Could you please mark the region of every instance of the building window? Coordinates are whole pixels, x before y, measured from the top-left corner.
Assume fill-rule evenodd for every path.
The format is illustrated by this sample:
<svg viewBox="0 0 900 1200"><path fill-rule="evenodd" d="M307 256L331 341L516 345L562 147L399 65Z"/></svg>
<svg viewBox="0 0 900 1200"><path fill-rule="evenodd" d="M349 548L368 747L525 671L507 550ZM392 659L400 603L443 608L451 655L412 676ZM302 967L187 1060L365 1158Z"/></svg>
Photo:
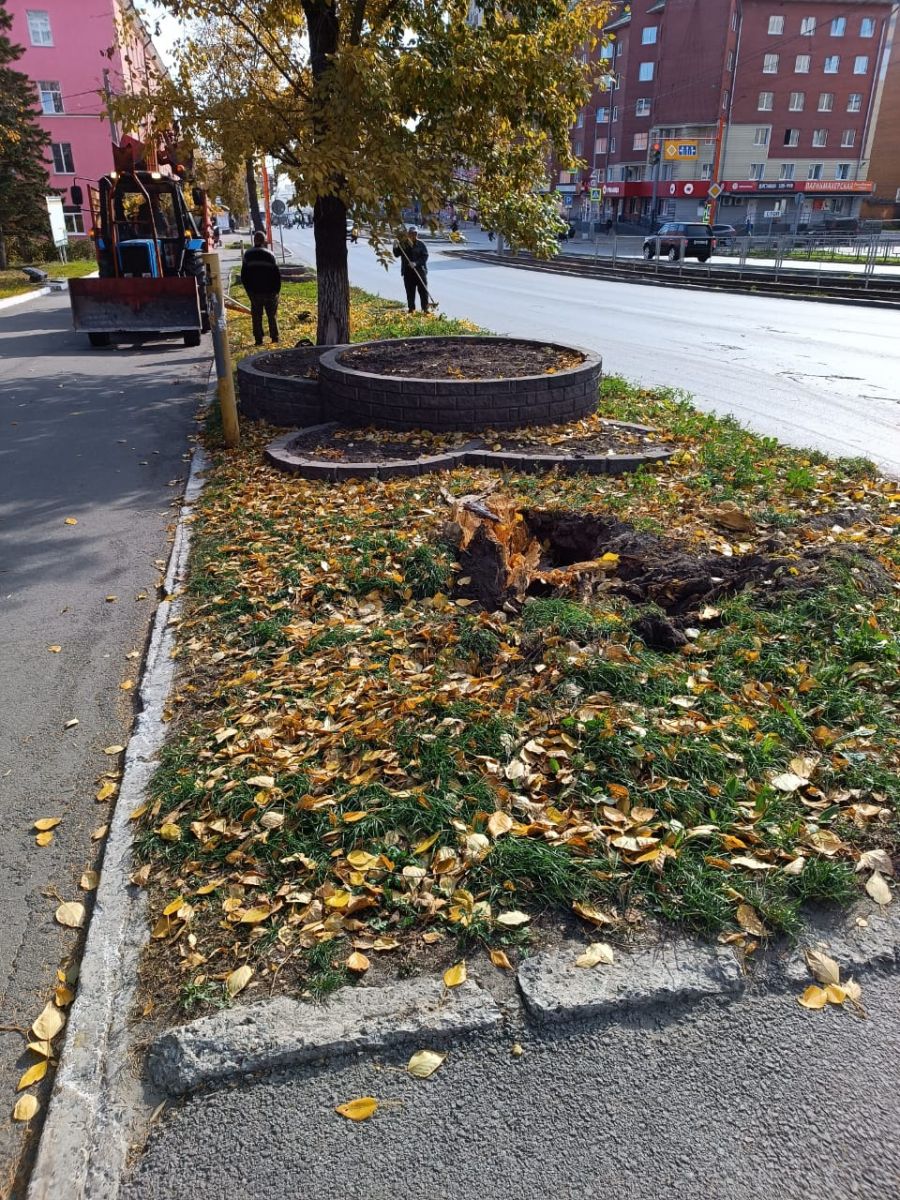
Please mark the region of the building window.
<svg viewBox="0 0 900 1200"><path fill-rule="evenodd" d="M822 147L826 146L828 133L827 129L814 129L812 136L812 147Z"/></svg>
<svg viewBox="0 0 900 1200"><path fill-rule="evenodd" d="M859 75L863 75L867 73L869 60L868 56L862 55L854 57L854 74Z"/></svg>
<svg viewBox="0 0 900 1200"><path fill-rule="evenodd" d="M74 167L71 147L71 143L51 143L51 150L55 174L74 174Z"/></svg>
<svg viewBox="0 0 900 1200"><path fill-rule="evenodd" d="M737 30L737 18L738 14L736 9L732 9L731 16L731 29L733 32Z"/></svg>
<svg viewBox="0 0 900 1200"><path fill-rule="evenodd" d="M754 138L753 146L767 146L769 143L770 131L770 127L756 127Z"/></svg>
<svg viewBox="0 0 900 1200"><path fill-rule="evenodd" d="M862 105L862 93L852 93L848 96L847 111L850 112L860 112Z"/></svg>
<svg viewBox="0 0 900 1200"><path fill-rule="evenodd" d="M773 74L778 72L779 58L778 54L764 54L763 73L768 73Z"/></svg>
<svg viewBox="0 0 900 1200"><path fill-rule="evenodd" d="M842 131L841 146L844 148L849 148L855 146L856 135L856 131L852 129Z"/></svg>
<svg viewBox="0 0 900 1200"><path fill-rule="evenodd" d="M835 166L835 180L849 180L852 163L837 163Z"/></svg>
<svg viewBox="0 0 900 1200"><path fill-rule="evenodd" d="M789 111L803 111L805 106L805 92L791 92L789 102Z"/></svg>
<svg viewBox="0 0 900 1200"><path fill-rule="evenodd" d="M636 103L635 115L639 117L644 116L649 116L651 111L651 102L649 98L639 98Z"/></svg>
<svg viewBox="0 0 900 1200"><path fill-rule="evenodd" d="M38 86L42 113L46 115L60 114L64 112L60 83L56 81L39 81Z"/></svg>
<svg viewBox="0 0 900 1200"><path fill-rule="evenodd" d="M606 173L604 168L597 168L595 172L596 174L596 178L598 183L604 183L606 178Z"/></svg>
<svg viewBox="0 0 900 1200"><path fill-rule="evenodd" d="M578 113L576 121L576 128L583 128L584 124L584 114L583 110Z"/></svg>
<svg viewBox="0 0 900 1200"><path fill-rule="evenodd" d="M874 36L876 23L874 18L862 18L860 26L860 36L867 38Z"/></svg>
<svg viewBox="0 0 900 1200"><path fill-rule="evenodd" d="M834 74L838 73L839 70L840 58L837 54L832 56L826 56L824 63L824 72Z"/></svg>
<svg viewBox="0 0 900 1200"><path fill-rule="evenodd" d="M801 36L814 36L816 31L816 21L815 17L805 17L801 19L800 32Z"/></svg>
<svg viewBox="0 0 900 1200"><path fill-rule="evenodd" d="M764 163L749 163L749 179L754 180L762 180L764 173Z"/></svg>
<svg viewBox="0 0 900 1200"><path fill-rule="evenodd" d="M615 122L619 120L619 106L613 106L612 113L612 121Z"/></svg>
<svg viewBox="0 0 900 1200"><path fill-rule="evenodd" d="M615 154L617 147L617 140L615 136L610 138L610 153Z"/></svg>
<svg viewBox="0 0 900 1200"><path fill-rule="evenodd" d="M810 163L808 167L807 176L807 180L821 180L823 176L824 164L822 163Z"/></svg>
<svg viewBox="0 0 900 1200"><path fill-rule="evenodd" d="M727 58L727 66L726 68L728 72L732 72L734 65L734 52L731 50L729 50Z"/></svg>
<svg viewBox="0 0 900 1200"><path fill-rule="evenodd" d="M710 162L705 162L701 164L700 173L700 180L711 180L712 176L712 168L713 164Z"/></svg>
<svg viewBox="0 0 900 1200"><path fill-rule="evenodd" d="M64 208L64 213L65 229L68 234L81 235L85 233L83 212L78 208Z"/></svg>
<svg viewBox="0 0 900 1200"><path fill-rule="evenodd" d="M823 112L829 112L833 110L834 94L832 93L820 93L818 103L818 111Z"/></svg>
<svg viewBox="0 0 900 1200"><path fill-rule="evenodd" d="M787 128L785 130L783 143L784 145L793 147L799 145L799 130L795 128Z"/></svg>
<svg viewBox="0 0 900 1200"><path fill-rule="evenodd" d="M846 17L836 17L831 21L830 34L833 37L843 37L846 30Z"/></svg>
<svg viewBox="0 0 900 1200"><path fill-rule="evenodd" d="M758 111L772 111L773 107L774 93L770 91L764 91L759 93L758 102Z"/></svg>
<svg viewBox="0 0 900 1200"><path fill-rule="evenodd" d="M621 77L620 73L616 73L613 77L613 90L619 90L621 83Z"/></svg>
<svg viewBox="0 0 900 1200"><path fill-rule="evenodd" d="M577 158L581 158L583 153L583 142L579 140L574 142L572 146L574 156Z"/></svg>
<svg viewBox="0 0 900 1200"><path fill-rule="evenodd" d="M597 110L596 118L597 124L604 124L608 122L610 118L610 109L607 107L602 107Z"/></svg>
<svg viewBox="0 0 900 1200"><path fill-rule="evenodd" d="M675 168L673 164L662 164L662 173L661 177L663 180L670 181L674 179L675 175Z"/></svg>
<svg viewBox="0 0 900 1200"><path fill-rule="evenodd" d="M639 132L634 134L633 141L633 150L646 150L648 147L648 132Z"/></svg>
<svg viewBox="0 0 900 1200"><path fill-rule="evenodd" d="M810 55L797 55L795 59L795 65L794 69L795 73L809 73L811 60Z"/></svg>
<svg viewBox="0 0 900 1200"><path fill-rule="evenodd" d="M795 163L782 163L780 167L780 173L779 178L783 181L791 181L794 179L795 169Z"/></svg>
<svg viewBox="0 0 900 1200"><path fill-rule="evenodd" d="M41 10L27 10L27 19L30 41L32 46L54 46L48 11Z"/></svg>
<svg viewBox="0 0 900 1200"><path fill-rule="evenodd" d="M651 26L649 27L644 27L642 31L642 45L652 45L657 43L657 26Z"/></svg>
<svg viewBox="0 0 900 1200"><path fill-rule="evenodd" d="M783 33L784 27L784 17L779 15L777 16L770 16L768 23L768 33L771 35L778 35Z"/></svg>
<svg viewBox="0 0 900 1200"><path fill-rule="evenodd" d="M654 77L654 62L640 62L638 79L643 82L652 81Z"/></svg>
<svg viewBox="0 0 900 1200"><path fill-rule="evenodd" d="M615 43L609 42L601 47L600 57L601 61L610 60L614 57L615 49Z"/></svg>
<svg viewBox="0 0 900 1200"><path fill-rule="evenodd" d="M598 154L605 155L607 151L608 142L606 137L596 138L595 145L595 153Z"/></svg>

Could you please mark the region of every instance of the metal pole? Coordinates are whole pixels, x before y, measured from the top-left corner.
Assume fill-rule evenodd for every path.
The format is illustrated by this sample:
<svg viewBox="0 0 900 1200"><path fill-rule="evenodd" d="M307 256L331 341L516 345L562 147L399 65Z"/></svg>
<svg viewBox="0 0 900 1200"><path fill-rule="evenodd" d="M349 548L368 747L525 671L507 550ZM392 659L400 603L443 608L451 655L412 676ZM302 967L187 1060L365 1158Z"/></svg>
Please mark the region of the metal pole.
<svg viewBox="0 0 900 1200"><path fill-rule="evenodd" d="M227 325L225 302L220 260L217 251L202 255L208 274L208 294L210 306L210 321L215 353L215 364L217 376L217 388L223 427L224 441L232 449L240 444L240 434Z"/></svg>
<svg viewBox="0 0 900 1200"><path fill-rule="evenodd" d="M273 243L270 198L270 192L266 159L266 154L262 155L262 173L266 226L267 240L267 244L271 247Z"/></svg>
<svg viewBox="0 0 900 1200"><path fill-rule="evenodd" d="M111 109L111 95L110 74L109 69L104 68L102 72L104 91L111 138L114 145L118 145L119 138L118 133Z"/></svg>
<svg viewBox="0 0 900 1200"><path fill-rule="evenodd" d="M281 246L282 260L283 264L286 263L286 256L283 237L283 221L280 221L279 225L280 241Z"/></svg>

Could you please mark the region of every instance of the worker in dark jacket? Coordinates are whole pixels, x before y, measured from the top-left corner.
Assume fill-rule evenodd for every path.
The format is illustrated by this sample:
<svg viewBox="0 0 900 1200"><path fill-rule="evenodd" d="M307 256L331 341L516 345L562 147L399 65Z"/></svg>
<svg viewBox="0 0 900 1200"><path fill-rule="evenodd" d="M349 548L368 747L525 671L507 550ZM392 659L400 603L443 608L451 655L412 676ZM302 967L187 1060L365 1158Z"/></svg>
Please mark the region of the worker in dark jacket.
<svg viewBox="0 0 900 1200"><path fill-rule="evenodd" d="M422 312L428 311L427 272L428 249L426 245L418 239L416 227L410 226L402 242L395 243L393 249L394 257L401 257L401 272L406 292L409 312L414 312L416 293L418 292Z"/></svg>
<svg viewBox="0 0 900 1200"><path fill-rule="evenodd" d="M240 278L250 300L252 327L255 344L260 347L263 343L263 313L267 318L271 343L277 343L279 339L277 312L281 287L281 275L275 257L266 247L266 235L257 231L254 236L254 246L244 254Z"/></svg>

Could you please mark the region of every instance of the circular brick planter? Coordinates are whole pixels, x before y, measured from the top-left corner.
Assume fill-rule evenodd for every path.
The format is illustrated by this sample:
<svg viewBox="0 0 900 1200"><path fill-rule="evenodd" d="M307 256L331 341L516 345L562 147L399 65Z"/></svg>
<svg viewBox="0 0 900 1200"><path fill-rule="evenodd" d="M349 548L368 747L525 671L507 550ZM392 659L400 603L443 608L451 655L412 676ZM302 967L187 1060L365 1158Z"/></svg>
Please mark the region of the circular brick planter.
<svg viewBox="0 0 900 1200"><path fill-rule="evenodd" d="M321 395L318 379L280 375L261 369L259 364L278 351L267 351L244 359L237 366L237 379L241 414L246 418L266 421L277 426L300 427L318 424L323 420ZM336 348L312 346L307 349L301 347L289 352L294 355L308 356L309 366L317 366L323 354Z"/></svg>
<svg viewBox="0 0 900 1200"><path fill-rule="evenodd" d="M577 366L551 374L488 379L436 379L389 376L354 369L341 361L346 347L333 348L321 356L319 375L323 408L328 416L352 425L373 425L389 430L423 429L438 432L491 428L502 429L565 423L582 417L596 410L602 359L591 351L549 343L539 343L584 356ZM492 338L477 335L440 338L404 339L412 343L422 342L452 344L464 357L467 344L490 342L502 346L521 342L525 339Z"/></svg>

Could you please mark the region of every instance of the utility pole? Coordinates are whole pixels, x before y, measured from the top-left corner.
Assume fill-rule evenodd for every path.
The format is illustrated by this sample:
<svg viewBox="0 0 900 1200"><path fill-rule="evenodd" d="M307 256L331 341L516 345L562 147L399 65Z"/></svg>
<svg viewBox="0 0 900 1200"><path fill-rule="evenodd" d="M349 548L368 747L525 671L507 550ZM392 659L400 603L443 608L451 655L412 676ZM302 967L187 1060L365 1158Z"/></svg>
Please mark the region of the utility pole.
<svg viewBox="0 0 900 1200"><path fill-rule="evenodd" d="M654 140L651 145L650 157L650 161L653 172L653 182L651 212L651 227L656 221L658 198L658 187L660 171L661 148L661 144L659 140Z"/></svg>

